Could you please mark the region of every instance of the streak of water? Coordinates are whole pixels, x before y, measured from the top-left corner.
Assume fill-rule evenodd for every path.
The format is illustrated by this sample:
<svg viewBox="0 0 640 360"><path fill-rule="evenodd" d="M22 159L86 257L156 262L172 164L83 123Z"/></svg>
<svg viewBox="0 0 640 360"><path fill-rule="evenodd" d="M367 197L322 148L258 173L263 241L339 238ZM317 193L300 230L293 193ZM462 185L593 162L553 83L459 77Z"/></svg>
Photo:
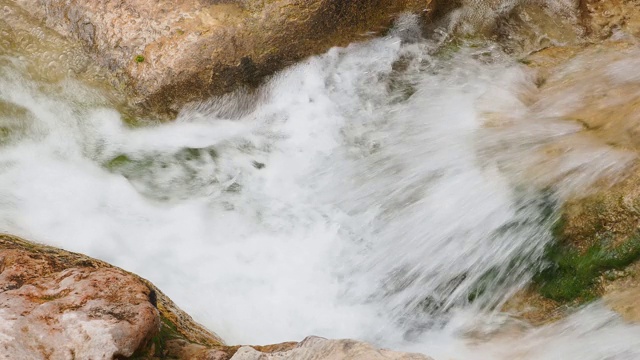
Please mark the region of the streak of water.
<svg viewBox="0 0 640 360"><path fill-rule="evenodd" d="M300 339L308 334L365 339L381 345L422 351L438 358L567 358L600 359L638 356L637 328L617 322L610 313L598 308L587 309L557 326L528 332L517 340L481 345L468 344L464 334L499 327L504 317L493 309L528 281L539 262L543 247L551 240L549 227L561 193L586 186L606 170L613 174L627 159L604 145L590 144L588 152L572 152L558 169L549 168L539 149L581 129L577 125L544 117L533 120L521 93L535 90L530 72L489 45L481 48L464 48L446 61L433 56L429 42L406 43L394 35L314 57L280 74L256 96L238 94L184 109L175 123L134 129L123 125L117 112L101 105L98 95L70 80L59 85L60 92L52 94L26 78L19 61L4 57L0 71L0 121L6 132L0 152L0 230L98 257L151 279L189 313L232 343L266 343ZM510 114L509 126L487 127L487 114ZM581 165L598 155L603 166L590 173ZM633 337L606 347L607 340L625 331ZM596 352L569 345L586 337ZM552 346L541 350L534 347L552 337ZM545 171L527 172L533 165Z"/></svg>

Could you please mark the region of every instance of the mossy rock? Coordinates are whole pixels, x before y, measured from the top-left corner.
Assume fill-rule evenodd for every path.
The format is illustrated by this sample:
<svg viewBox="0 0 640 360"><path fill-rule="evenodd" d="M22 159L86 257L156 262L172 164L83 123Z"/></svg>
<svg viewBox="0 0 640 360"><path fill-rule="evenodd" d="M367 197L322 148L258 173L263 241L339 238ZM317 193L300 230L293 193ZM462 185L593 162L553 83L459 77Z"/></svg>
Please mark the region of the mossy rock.
<svg viewBox="0 0 640 360"><path fill-rule="evenodd" d="M622 270L636 261L640 259L640 234L636 234L617 246L607 246L604 241L592 245L583 251L571 244L559 242L549 247L545 256L551 265L536 275L535 280L538 290L544 297L561 302L575 302L581 303L593 300L602 295L601 276L612 270Z"/></svg>
<svg viewBox="0 0 640 360"><path fill-rule="evenodd" d="M612 186L603 183L603 190L597 191L585 197L568 201L564 206L562 216L555 224L553 230L555 242L548 247L545 256L549 266L535 276L535 288L545 297L563 303L574 303L578 304L594 300L603 294L603 282L609 281L607 274L624 269L640 259L640 217L638 211L640 207L640 189L637 185L640 181L640 172L636 168L628 177Z"/></svg>

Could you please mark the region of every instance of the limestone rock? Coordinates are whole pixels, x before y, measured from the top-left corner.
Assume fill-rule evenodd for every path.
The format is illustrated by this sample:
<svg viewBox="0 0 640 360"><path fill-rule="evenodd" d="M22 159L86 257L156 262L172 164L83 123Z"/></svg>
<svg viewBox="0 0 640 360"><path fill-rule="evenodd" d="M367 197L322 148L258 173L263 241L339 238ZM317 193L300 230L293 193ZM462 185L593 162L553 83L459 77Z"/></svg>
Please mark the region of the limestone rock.
<svg viewBox="0 0 640 360"><path fill-rule="evenodd" d="M105 263L82 255L28 242L10 235L0 235L0 359L110 359L116 357L129 357L135 354L150 357L156 354L167 355L170 349L158 348L155 343L165 343L167 338L197 344L202 347L223 346L222 340L195 322L178 308L161 292L146 280Z"/></svg>
<svg viewBox="0 0 640 360"><path fill-rule="evenodd" d="M637 262L623 271L620 277L609 282L604 285L604 294L603 299L606 305L619 314L627 321L640 323L640 302L637 300L640 299L640 263Z"/></svg>
<svg viewBox="0 0 640 360"><path fill-rule="evenodd" d="M579 44L584 42L585 29L582 24L578 1L572 0L559 2L554 0L535 0L533 1L520 1L507 15L497 21L495 32L500 43L506 52L519 56L530 54L550 46L565 46Z"/></svg>
<svg viewBox="0 0 640 360"><path fill-rule="evenodd" d="M397 352L388 350L378 349L367 343L351 340L330 340L314 336L308 337L291 350L279 352L265 353L248 346L241 347L230 360L430 360L431 358L421 354Z"/></svg>
<svg viewBox="0 0 640 360"><path fill-rule="evenodd" d="M23 251L5 250L1 253L2 272L0 276L0 347L2 355L5 359L30 358L49 358L53 359L80 358L112 358L116 356L130 356L156 334L160 324L157 310L150 301L151 290L132 276L115 269L73 268L42 274L48 265L45 258L33 257Z"/></svg>
<svg viewBox="0 0 640 360"><path fill-rule="evenodd" d="M598 241L606 239L609 246L622 244L637 233L640 228L640 191L637 184L640 180L640 169L638 161L640 154L640 77L633 71L640 63L637 59L640 49L634 44L627 41L608 41L585 47L549 48L528 58L529 65L537 70L540 78L538 101L533 105L538 113L580 124L583 128L565 146L572 146L579 137L586 139L595 145L607 146L618 154L606 166L621 168L612 177L602 179L595 183L592 191L575 195L564 206L563 238L577 248L584 250Z"/></svg>
<svg viewBox="0 0 640 360"><path fill-rule="evenodd" d="M583 0L582 5L585 18L585 24L590 32L596 37L605 38L610 36L617 31L624 31L636 35L640 35L640 1L636 0Z"/></svg>
<svg viewBox="0 0 640 360"><path fill-rule="evenodd" d="M343 45L389 26L396 15L403 11L425 12L429 7L432 0L283 0L261 1L237 0L190 0L168 1L133 0L127 1L79 0L12 0L28 12L65 37L79 40L92 51L97 61L116 75L119 85L124 83L137 102L147 108L161 112L176 111L184 103L227 92L242 85L255 86L264 77L307 56L324 52L331 46Z"/></svg>

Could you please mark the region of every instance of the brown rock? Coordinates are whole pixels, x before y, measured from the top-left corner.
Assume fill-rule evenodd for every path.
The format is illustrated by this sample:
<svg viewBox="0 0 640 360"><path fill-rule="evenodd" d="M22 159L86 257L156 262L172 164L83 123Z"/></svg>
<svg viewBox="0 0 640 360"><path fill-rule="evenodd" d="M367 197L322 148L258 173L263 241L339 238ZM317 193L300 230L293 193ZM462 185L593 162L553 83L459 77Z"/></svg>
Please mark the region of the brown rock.
<svg viewBox="0 0 640 360"><path fill-rule="evenodd" d="M86 256L28 242L10 235L0 235L0 359L70 359L74 358L109 359L120 356L128 357L134 354L150 357L159 352L166 356L171 349L157 348L155 344L164 342L168 339L179 340L202 347L223 346L222 340L195 322L149 282L135 275Z"/></svg>
<svg viewBox="0 0 640 360"><path fill-rule="evenodd" d="M454 1L440 0L434 2L433 24L431 28L440 27L455 35L460 35L464 38L489 38L497 40L506 52L518 57L524 56L552 45L569 45L583 42L582 34L586 33L582 21L579 0L567 0L563 1L545 0L512 1L500 0L460 0Z"/></svg>
<svg viewBox="0 0 640 360"><path fill-rule="evenodd" d="M113 268L72 268L61 270L51 269L47 259L18 250L2 250L0 257L4 267L0 276L0 320L3 324L0 333L0 346L3 356L8 359L41 357L54 359L77 358L112 358L116 356L130 356L157 333L159 326L158 311L149 300L151 290L147 286L128 274Z"/></svg>
<svg viewBox="0 0 640 360"><path fill-rule="evenodd" d="M171 355L173 358L195 360L227 360L231 357L226 347L218 349L213 349L209 347L189 342L182 339L175 339L167 342L166 347L167 355Z"/></svg>
<svg viewBox="0 0 640 360"><path fill-rule="evenodd" d="M613 245L618 245L633 236L640 228L640 191L638 185L640 178L640 168L637 160L640 154L640 76L636 76L634 71L640 51L637 46L625 41L609 41L585 47L549 48L529 57L530 66L537 70L541 79L537 101L532 105L533 111L580 124L583 128L567 141L563 146L568 147L583 139L597 146L606 146L616 151L618 156L611 158L611 162L604 165L618 168L616 177L602 179L595 183L592 191L573 195L564 206L563 239L583 251L601 239L610 239Z"/></svg>
<svg viewBox="0 0 640 360"><path fill-rule="evenodd" d="M517 56L527 55L551 46L566 46L579 44L584 41L585 30L581 23L578 0L573 0L560 2L556 1L534 0L536 1L514 2L518 4L503 18L498 21L495 32L500 43L506 51Z"/></svg>
<svg viewBox="0 0 640 360"><path fill-rule="evenodd" d="M527 94L526 100L528 121L565 121L577 125L575 132L555 139L542 149L545 169L531 168L541 173L558 174L563 165L562 159L569 163L573 152L583 152L582 157L575 157L575 173L588 179L578 186L579 192L569 192L562 209L563 218L557 234L562 246L584 252L596 245L607 251L634 247L640 233L640 140L640 78L637 74L639 48L635 36L640 35L640 1L615 1L583 0L581 4L581 23L587 31L576 40L566 38L563 45L553 41L520 61L533 70L536 88ZM639 295L637 277L640 264L636 262L625 269L615 268L605 271L593 281L592 295L602 296L606 303L628 320L638 321L640 312L636 303ZM543 324L563 317L579 304L579 299L566 303L557 302L543 297L534 287L519 292L502 309L533 324ZM501 41L511 42L520 35L510 31L523 31L517 27L506 28L506 35ZM546 184L561 187L569 177L552 176ZM593 149L599 149L598 156L584 161L584 154ZM604 40L617 30L622 31L616 37ZM556 30L562 30L565 24L559 23ZM528 27L533 28L540 26L538 21Z"/></svg>
<svg viewBox="0 0 640 360"><path fill-rule="evenodd" d="M223 0L198 0L160 1L138 0L125 1L79 0L13 0L19 5L65 37L81 40L95 55L96 60L115 74L120 84L126 84L130 94L135 95L134 101L151 110L176 112L183 103L227 92L242 85L255 86L265 76L307 56L324 52L331 46L342 45L363 38L370 32L378 32L391 24L395 16L404 11L422 12L428 9L431 0L275 0L267 1Z"/></svg>

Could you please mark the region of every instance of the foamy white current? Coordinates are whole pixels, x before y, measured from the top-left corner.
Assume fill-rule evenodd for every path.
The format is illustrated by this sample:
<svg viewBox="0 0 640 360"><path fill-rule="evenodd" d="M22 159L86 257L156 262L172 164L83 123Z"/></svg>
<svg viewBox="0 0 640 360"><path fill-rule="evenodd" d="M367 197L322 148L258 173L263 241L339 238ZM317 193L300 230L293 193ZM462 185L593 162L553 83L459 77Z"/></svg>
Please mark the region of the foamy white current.
<svg viewBox="0 0 640 360"><path fill-rule="evenodd" d="M269 343L298 340L308 335L367 340L380 346L423 352L437 359L640 359L640 328L623 322L597 302L557 324L484 343L469 335L499 330L507 318L493 309L527 282L540 263L541 250L551 239L549 228L563 191L575 191L602 175L623 167L628 157L602 145L577 146L543 171L545 161L537 150L554 140L576 132L580 126L542 116L537 119L520 99L522 94L536 89L529 70L490 47L460 49L454 56L436 55L427 41L403 42L398 34L330 51L282 72L256 94L240 93L185 108L176 122L130 129L97 93L71 80L61 84L40 84L29 79L22 59L0 57L0 122L9 132L0 142L0 230L99 258L149 278L197 320L231 343ZM485 127L486 114L508 114L510 126ZM554 186L542 186L546 178L555 181Z"/></svg>

